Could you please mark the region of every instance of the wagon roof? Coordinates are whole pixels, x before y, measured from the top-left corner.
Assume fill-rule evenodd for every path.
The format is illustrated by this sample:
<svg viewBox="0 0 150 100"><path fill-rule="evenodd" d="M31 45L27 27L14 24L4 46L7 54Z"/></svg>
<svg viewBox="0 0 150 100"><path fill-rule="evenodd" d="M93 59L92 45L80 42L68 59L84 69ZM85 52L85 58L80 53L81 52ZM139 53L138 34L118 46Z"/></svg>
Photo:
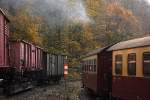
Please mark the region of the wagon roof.
<svg viewBox="0 0 150 100"><path fill-rule="evenodd" d="M150 36L147 37L139 38L126 41L120 42L114 45L108 49L108 51L112 51L125 49L134 48L146 46L149 46L150 44Z"/></svg>
<svg viewBox="0 0 150 100"><path fill-rule="evenodd" d="M34 45L36 47L40 49L44 49L43 50L45 49L35 44L24 40L19 39L17 40L10 40L10 42L22 42L30 45Z"/></svg>
<svg viewBox="0 0 150 100"><path fill-rule="evenodd" d="M9 23L10 21L2 9L1 7L0 9L0 13L2 13L7 20Z"/></svg>

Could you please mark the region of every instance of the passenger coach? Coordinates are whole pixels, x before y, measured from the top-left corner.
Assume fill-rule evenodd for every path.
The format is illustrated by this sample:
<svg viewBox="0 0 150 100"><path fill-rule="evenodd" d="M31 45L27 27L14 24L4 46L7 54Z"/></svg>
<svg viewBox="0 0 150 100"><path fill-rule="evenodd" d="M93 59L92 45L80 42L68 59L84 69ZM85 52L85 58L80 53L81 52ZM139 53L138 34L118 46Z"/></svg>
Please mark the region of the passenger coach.
<svg viewBox="0 0 150 100"><path fill-rule="evenodd" d="M112 93L113 97L120 98L118 99L125 100L150 100L150 36L148 37L147 37L136 39L131 40L118 43L111 47L108 51L113 51L113 58L112 65L113 63L112 70L113 79L112 84Z"/></svg>
<svg viewBox="0 0 150 100"><path fill-rule="evenodd" d="M101 96L103 96L108 97L110 92L111 92L111 79L112 63L111 59L112 53L111 51L107 51L107 48L109 47L103 47L105 48L101 48L89 53L83 58L82 63L82 79L83 87Z"/></svg>
<svg viewBox="0 0 150 100"><path fill-rule="evenodd" d="M92 91L100 96L105 98L104 100L110 99L115 100L150 100L150 36L148 37L134 39L117 43L109 47L102 48L92 52L86 55L82 62L82 78L83 86L89 90L93 90Z"/></svg>

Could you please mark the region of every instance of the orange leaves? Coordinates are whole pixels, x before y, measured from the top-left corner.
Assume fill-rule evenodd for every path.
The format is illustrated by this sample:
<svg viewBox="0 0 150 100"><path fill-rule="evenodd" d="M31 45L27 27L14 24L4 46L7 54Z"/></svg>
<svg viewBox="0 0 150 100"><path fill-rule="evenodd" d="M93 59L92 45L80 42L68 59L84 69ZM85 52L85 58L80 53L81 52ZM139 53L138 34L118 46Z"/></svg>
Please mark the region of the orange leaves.
<svg viewBox="0 0 150 100"><path fill-rule="evenodd" d="M17 9L15 16L12 16L11 19L11 29L12 35L11 35L13 39L21 39L32 42L36 44L42 45L43 39L41 35L40 37L40 31L39 31L41 27L41 23L42 21L40 17L36 16L31 16L27 13L25 9L19 9L18 11Z"/></svg>
<svg viewBox="0 0 150 100"><path fill-rule="evenodd" d="M92 17L97 16L98 12L97 11L100 6L100 0L86 0L87 9L88 15Z"/></svg>
<svg viewBox="0 0 150 100"><path fill-rule="evenodd" d="M112 16L115 15L120 17L124 20L132 25L137 26L138 25L138 21L136 17L137 16L134 16L133 12L131 10L127 9L122 6L121 5L120 3L116 2L114 3L112 3L107 6L107 12L108 16Z"/></svg>

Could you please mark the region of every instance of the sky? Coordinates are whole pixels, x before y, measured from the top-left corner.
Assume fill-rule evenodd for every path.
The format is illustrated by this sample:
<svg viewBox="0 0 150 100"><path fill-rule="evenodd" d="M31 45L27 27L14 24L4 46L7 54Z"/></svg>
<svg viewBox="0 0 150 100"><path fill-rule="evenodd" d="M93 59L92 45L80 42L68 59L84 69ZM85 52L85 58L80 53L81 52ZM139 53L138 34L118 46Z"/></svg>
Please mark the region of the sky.
<svg viewBox="0 0 150 100"><path fill-rule="evenodd" d="M144 0L147 1L149 4L150 6L150 0Z"/></svg>

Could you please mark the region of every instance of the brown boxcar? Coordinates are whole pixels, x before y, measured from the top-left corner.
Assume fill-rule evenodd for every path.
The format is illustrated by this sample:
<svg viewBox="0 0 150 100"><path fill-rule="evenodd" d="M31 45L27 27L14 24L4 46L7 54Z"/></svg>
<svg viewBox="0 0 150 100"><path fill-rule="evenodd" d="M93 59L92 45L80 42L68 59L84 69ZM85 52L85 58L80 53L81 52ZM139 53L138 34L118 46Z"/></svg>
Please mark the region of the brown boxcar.
<svg viewBox="0 0 150 100"><path fill-rule="evenodd" d="M9 65L9 59L8 61L9 51L8 53L9 49L9 45L8 41L9 35L9 25L8 27L9 22L8 18L7 18L4 13L0 8L0 68L4 67L8 67Z"/></svg>
<svg viewBox="0 0 150 100"><path fill-rule="evenodd" d="M118 43L110 48L109 47L109 51L113 51L113 66L112 70L113 74L112 91L112 96L118 99L125 100L150 100L150 36L148 37L147 37L136 39L131 40Z"/></svg>
<svg viewBox="0 0 150 100"><path fill-rule="evenodd" d="M9 21L5 14L2 10L1 8L0 11L0 78L4 79L5 78L6 78L8 74L6 73L8 73L10 69L9 62L9 40L8 42L9 34Z"/></svg>
<svg viewBox="0 0 150 100"><path fill-rule="evenodd" d="M44 60L43 61L44 65L43 63L44 67L44 75L46 76L43 76L49 80L59 81L63 76L64 74L63 75L64 71L64 56L62 55L58 55L50 54L46 52L45 51L43 58Z"/></svg>
<svg viewBox="0 0 150 100"><path fill-rule="evenodd" d="M16 68L18 72L19 70L19 72L26 71L36 71L41 70L43 69L42 62L43 53L43 49L37 46L32 44L25 41L11 41L11 48L10 46L11 51L10 49L11 54L10 56L11 58L10 63L11 61L11 66Z"/></svg>
<svg viewBox="0 0 150 100"><path fill-rule="evenodd" d="M82 61L82 68L83 70L82 75L82 79L83 85L84 87L90 89L88 90L92 90L95 93L101 96L103 95L104 97L108 97L109 93L111 93L111 64L112 66L111 60L112 52L110 51L106 51L109 46L107 47L101 48L89 53L89 54L86 55Z"/></svg>

